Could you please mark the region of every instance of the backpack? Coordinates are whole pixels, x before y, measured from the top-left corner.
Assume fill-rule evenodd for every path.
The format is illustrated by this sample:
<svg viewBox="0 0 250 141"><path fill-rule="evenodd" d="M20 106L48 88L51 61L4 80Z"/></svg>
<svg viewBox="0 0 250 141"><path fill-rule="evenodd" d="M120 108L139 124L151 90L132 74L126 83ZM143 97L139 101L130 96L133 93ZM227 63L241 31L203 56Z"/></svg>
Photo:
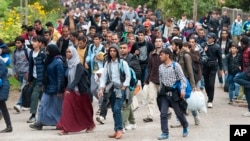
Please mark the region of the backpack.
<svg viewBox="0 0 250 141"><path fill-rule="evenodd" d="M192 60L192 65L193 73L195 82L196 84L199 80L199 75L198 77L199 72L198 68L194 65L194 61ZM184 53L183 58L184 64L186 69L185 55L188 54L190 55L191 59L192 59L192 58L191 54L187 53Z"/></svg>
<svg viewBox="0 0 250 141"><path fill-rule="evenodd" d="M29 62L29 57L27 48L25 46L24 49L23 48L25 55L26 58ZM17 49L15 49L14 51L14 55L16 53Z"/></svg>
<svg viewBox="0 0 250 141"><path fill-rule="evenodd" d="M138 80L137 80L135 71L134 71L130 66L129 69L131 77L129 89L130 91L134 91L137 85ZM125 74L123 64L123 60L120 60L120 68L119 66L120 70L120 74L121 80L123 83L125 80Z"/></svg>
<svg viewBox="0 0 250 141"><path fill-rule="evenodd" d="M190 97L192 90L192 89L191 85L189 81L185 76L186 84L185 95L185 99L188 99ZM177 80L175 84L173 86L174 89L177 89L178 93L182 92L181 91L181 84L180 80ZM175 63L174 61L172 65L175 72L176 78L178 78L175 68L176 64L176 61Z"/></svg>
<svg viewBox="0 0 250 141"><path fill-rule="evenodd" d="M94 44L91 44L90 49L92 54L94 51ZM105 47L103 46L101 50L101 51L105 53Z"/></svg>

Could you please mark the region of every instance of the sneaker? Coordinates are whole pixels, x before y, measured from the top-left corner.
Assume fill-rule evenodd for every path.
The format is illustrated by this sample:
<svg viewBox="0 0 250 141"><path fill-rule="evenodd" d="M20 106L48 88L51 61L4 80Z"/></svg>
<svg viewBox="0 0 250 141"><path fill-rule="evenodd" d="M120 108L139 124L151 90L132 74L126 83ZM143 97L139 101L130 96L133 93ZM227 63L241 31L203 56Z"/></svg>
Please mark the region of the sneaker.
<svg viewBox="0 0 250 141"><path fill-rule="evenodd" d="M244 117L250 117L250 112L247 112L242 115Z"/></svg>
<svg viewBox="0 0 250 141"><path fill-rule="evenodd" d="M188 135L188 131L189 133L188 127L184 128L183 129L183 137L187 137Z"/></svg>
<svg viewBox="0 0 250 141"><path fill-rule="evenodd" d="M40 130L42 130L43 126L40 122L35 122L34 124L30 124L29 127L33 129Z"/></svg>
<svg viewBox="0 0 250 141"><path fill-rule="evenodd" d="M213 106L212 102L208 102L207 107L209 108L213 108Z"/></svg>
<svg viewBox="0 0 250 141"><path fill-rule="evenodd" d="M144 118L143 121L146 122L153 122L153 119L151 118Z"/></svg>
<svg viewBox="0 0 250 141"><path fill-rule="evenodd" d="M169 126L172 128L177 128L182 127L181 123L179 122L181 121L176 121L176 123Z"/></svg>
<svg viewBox="0 0 250 141"><path fill-rule="evenodd" d="M14 111L15 109L17 113L20 113L21 111L21 106L19 105L15 105L14 107Z"/></svg>
<svg viewBox="0 0 250 141"><path fill-rule="evenodd" d="M34 117L30 117L27 121L27 123L32 123L36 122L36 118Z"/></svg>
<svg viewBox="0 0 250 141"><path fill-rule="evenodd" d="M231 105L233 105L233 100L231 99L228 104Z"/></svg>
<svg viewBox="0 0 250 141"><path fill-rule="evenodd" d="M126 132L125 128L123 128L122 133L125 134Z"/></svg>
<svg viewBox="0 0 250 141"><path fill-rule="evenodd" d="M22 111L29 111L30 109L31 108L23 107L22 106Z"/></svg>
<svg viewBox="0 0 250 141"><path fill-rule="evenodd" d="M136 129L136 124L129 124L124 128L127 130L132 130Z"/></svg>
<svg viewBox="0 0 250 141"><path fill-rule="evenodd" d="M195 116L197 117L194 117L195 125L199 125L200 123L200 121L199 116Z"/></svg>
<svg viewBox="0 0 250 141"><path fill-rule="evenodd" d="M161 140L168 139L169 138L168 134L164 133L163 133L156 139Z"/></svg>
<svg viewBox="0 0 250 141"><path fill-rule="evenodd" d="M104 119L105 121L104 117L100 116L99 115L96 119L100 124L104 124Z"/></svg>

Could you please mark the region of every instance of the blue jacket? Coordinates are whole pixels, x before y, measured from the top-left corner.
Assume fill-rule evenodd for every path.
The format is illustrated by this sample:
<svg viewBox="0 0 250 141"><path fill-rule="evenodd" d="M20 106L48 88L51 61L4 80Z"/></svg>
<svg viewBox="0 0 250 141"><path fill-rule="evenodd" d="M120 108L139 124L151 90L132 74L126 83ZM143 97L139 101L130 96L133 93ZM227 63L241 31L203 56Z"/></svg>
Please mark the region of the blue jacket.
<svg viewBox="0 0 250 141"><path fill-rule="evenodd" d="M2 86L0 86L0 101L6 101L8 99L10 86L7 76L8 70L5 64L1 59L0 62L0 78L2 81Z"/></svg>
<svg viewBox="0 0 250 141"><path fill-rule="evenodd" d="M33 80L33 69L35 64L36 66L37 79L36 83L37 85L42 86L43 82L44 65L45 59L46 57L45 50L46 49L41 49L39 52L37 57L33 59L32 55L33 53L33 49L30 53L29 58L29 73L28 82L32 82ZM34 61L35 59L35 63Z"/></svg>
<svg viewBox="0 0 250 141"><path fill-rule="evenodd" d="M231 28L231 32L232 36L238 36L242 34L243 33L242 28L243 28L243 24L242 19L240 22L236 21L232 24Z"/></svg>
<svg viewBox="0 0 250 141"><path fill-rule="evenodd" d="M243 29L242 27L243 32L245 32L250 31L250 21L245 21L243 25Z"/></svg>
<svg viewBox="0 0 250 141"><path fill-rule="evenodd" d="M52 62L48 65L46 71L45 69L45 73L48 75L45 75L46 77L45 93L48 94L52 95L53 94L57 94L61 92L62 79L64 78L64 68L62 58L60 56L56 56Z"/></svg>

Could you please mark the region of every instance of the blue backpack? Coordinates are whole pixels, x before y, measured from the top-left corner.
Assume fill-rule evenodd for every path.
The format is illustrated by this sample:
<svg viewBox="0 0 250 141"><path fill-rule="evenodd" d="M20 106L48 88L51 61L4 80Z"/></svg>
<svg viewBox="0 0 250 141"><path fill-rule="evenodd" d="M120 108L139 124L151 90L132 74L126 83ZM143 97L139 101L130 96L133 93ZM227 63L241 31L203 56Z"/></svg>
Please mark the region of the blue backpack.
<svg viewBox="0 0 250 141"><path fill-rule="evenodd" d="M189 81L185 76L186 84L185 95L185 99L188 99L190 97L192 90L192 89L191 85ZM175 90L176 88L179 94L181 91L181 83L179 79L174 85L173 87ZM175 69L176 62L173 62L173 67L175 71ZM176 78L178 78L176 72L176 70L175 72Z"/></svg>
<svg viewBox="0 0 250 141"><path fill-rule="evenodd" d="M138 80L137 80L135 71L130 67L129 68L129 69L131 77L129 89L130 91L134 91L137 85ZM122 82L125 81L125 74L123 64L123 60L120 60L120 75L121 73L120 77L121 75L121 80Z"/></svg>

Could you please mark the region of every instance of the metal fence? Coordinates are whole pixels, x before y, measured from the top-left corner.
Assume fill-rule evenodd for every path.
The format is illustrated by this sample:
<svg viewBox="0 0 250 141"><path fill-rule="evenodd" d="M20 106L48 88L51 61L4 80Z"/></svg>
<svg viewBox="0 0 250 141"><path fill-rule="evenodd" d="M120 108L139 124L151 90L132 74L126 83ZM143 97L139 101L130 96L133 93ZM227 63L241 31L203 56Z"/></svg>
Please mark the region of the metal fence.
<svg viewBox="0 0 250 141"><path fill-rule="evenodd" d="M228 16L230 17L231 23L233 23L239 13L241 16L243 21L246 21L248 17L250 14L250 13L243 12L241 9L231 8L226 7L222 7L222 12L225 11L227 11Z"/></svg>

